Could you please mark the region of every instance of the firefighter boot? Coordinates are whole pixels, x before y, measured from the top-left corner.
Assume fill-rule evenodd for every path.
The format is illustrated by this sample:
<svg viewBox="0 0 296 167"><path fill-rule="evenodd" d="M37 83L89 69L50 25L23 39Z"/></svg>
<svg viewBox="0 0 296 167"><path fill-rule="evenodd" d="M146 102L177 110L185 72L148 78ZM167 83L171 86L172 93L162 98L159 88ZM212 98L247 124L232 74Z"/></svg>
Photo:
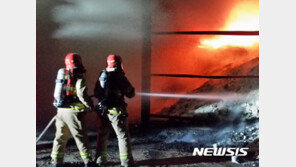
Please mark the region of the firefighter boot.
<svg viewBox="0 0 296 167"><path fill-rule="evenodd" d="M107 158L105 157L100 156L100 158L99 156L96 160L96 164L100 167L102 167L106 166L107 162Z"/></svg>

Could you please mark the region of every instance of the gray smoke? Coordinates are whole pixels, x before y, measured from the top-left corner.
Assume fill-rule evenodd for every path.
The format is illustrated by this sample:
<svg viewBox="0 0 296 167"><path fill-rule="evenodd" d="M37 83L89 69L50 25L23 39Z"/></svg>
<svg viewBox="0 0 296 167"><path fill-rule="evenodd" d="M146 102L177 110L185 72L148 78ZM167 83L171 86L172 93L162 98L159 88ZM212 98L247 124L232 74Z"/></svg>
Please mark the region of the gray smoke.
<svg viewBox="0 0 296 167"><path fill-rule="evenodd" d="M55 7L52 11L54 21L60 24L60 27L54 32L53 37L55 38L78 39L84 39L86 40L104 38L122 40L136 40L142 38L142 24L143 18L142 5L142 1L122 0L110 0L106 1L100 0L66 0L66 3ZM159 9L156 7L160 5L153 5L154 12L158 13Z"/></svg>
<svg viewBox="0 0 296 167"><path fill-rule="evenodd" d="M67 3L56 7L52 10L54 21L60 24L60 28L54 32L53 37L56 38L81 39L96 39L102 37L114 38L123 39L136 39L141 37L141 27L142 15L140 3L134 3L133 1L115 0L101 1L103 0L66 0Z"/></svg>
<svg viewBox="0 0 296 167"><path fill-rule="evenodd" d="M230 101L222 101L200 107L195 110L189 112L189 114L195 115L209 113L215 114L216 116L221 118L222 120L227 119L229 120L227 121L232 121L237 119L241 119L245 120L248 119L259 118L259 90L253 90L247 94L242 98L236 100Z"/></svg>

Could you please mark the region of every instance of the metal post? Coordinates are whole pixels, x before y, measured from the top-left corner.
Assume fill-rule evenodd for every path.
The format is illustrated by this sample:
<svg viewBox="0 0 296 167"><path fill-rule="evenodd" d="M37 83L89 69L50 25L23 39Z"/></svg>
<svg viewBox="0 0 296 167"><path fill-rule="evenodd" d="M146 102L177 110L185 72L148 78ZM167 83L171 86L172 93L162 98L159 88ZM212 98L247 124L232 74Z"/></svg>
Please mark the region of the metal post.
<svg viewBox="0 0 296 167"><path fill-rule="evenodd" d="M146 92L149 93L150 91L150 83L151 63L151 8L151 0L142 0L143 20L143 29L142 58L142 92ZM141 97L141 124L146 127L149 123L150 115L150 97L146 96L148 97Z"/></svg>
<svg viewBox="0 0 296 167"><path fill-rule="evenodd" d="M248 36L257 36L259 35L259 31L176 31L166 32L162 31L164 32L153 32L153 35L231 35Z"/></svg>

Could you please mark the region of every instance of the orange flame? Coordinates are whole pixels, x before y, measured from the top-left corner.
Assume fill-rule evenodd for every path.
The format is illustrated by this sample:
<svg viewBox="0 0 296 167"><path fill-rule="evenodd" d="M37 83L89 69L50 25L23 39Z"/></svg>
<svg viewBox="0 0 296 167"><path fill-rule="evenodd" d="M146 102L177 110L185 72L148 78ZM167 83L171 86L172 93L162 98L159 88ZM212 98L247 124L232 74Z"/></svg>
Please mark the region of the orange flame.
<svg viewBox="0 0 296 167"><path fill-rule="evenodd" d="M258 2L250 1L245 1L238 4L231 10L230 15L226 23L226 26L221 30L225 31L229 30L234 31L250 31L259 30L259 4ZM259 42L259 37L257 36L217 36L213 38L201 40L201 45L197 46L200 48L218 48L226 46L251 46L254 44Z"/></svg>

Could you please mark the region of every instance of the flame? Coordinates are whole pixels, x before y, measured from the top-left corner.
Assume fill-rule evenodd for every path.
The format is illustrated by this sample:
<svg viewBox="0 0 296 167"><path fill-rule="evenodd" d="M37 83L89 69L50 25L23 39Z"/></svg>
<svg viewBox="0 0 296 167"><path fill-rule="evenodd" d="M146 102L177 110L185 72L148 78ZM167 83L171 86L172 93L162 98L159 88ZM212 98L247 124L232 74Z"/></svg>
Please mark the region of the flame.
<svg viewBox="0 0 296 167"><path fill-rule="evenodd" d="M259 4L258 2L250 1L245 1L236 5L231 11L228 20L227 20L224 28L222 28L222 31L250 31L259 30ZM226 46L251 46L254 44L259 42L259 37L257 36L215 36L214 38L206 39L201 40L201 45L199 45L199 48L218 48Z"/></svg>

